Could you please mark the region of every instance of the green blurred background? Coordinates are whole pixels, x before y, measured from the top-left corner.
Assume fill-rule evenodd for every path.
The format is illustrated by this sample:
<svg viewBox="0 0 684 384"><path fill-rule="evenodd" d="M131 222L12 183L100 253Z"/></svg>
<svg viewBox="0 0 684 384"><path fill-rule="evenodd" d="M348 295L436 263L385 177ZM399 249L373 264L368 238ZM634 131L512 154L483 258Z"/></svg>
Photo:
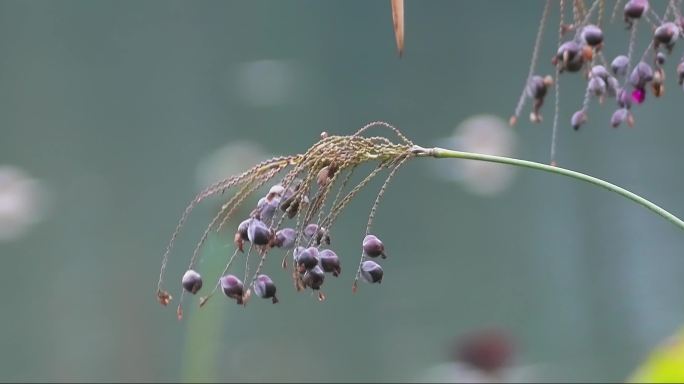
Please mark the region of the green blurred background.
<svg viewBox="0 0 684 384"><path fill-rule="evenodd" d="M231 174L263 157L304 151L324 131L348 135L368 121L383 119L396 125L420 145L443 144L462 120L484 112L507 119L516 103L527 72L542 1L406 1L406 53L400 61L396 56L389 1L0 1L0 165L18 168L39 184L42 207L22 233L0 241L4 299L0 320L0 380L278 380L413 381L447 360L453 338L488 326L504 330L515 342L514 366L530 367L536 377L552 380L624 380L655 345L684 323L684 236L676 227L639 206L597 188L554 175L519 170L504 191L482 195L449 178L429 160L412 161L396 175L374 222L392 257L383 262L386 277L381 286L364 286L353 296L350 288L361 239L378 180L349 207L334 230L332 243L343 260L343 276L326 281L327 302L319 303L308 293L296 293L277 256L265 268L279 285L280 305L255 300L245 309L221 298L199 311L187 300L185 320L176 321L174 308L160 308L154 296L162 251L185 205L204 184ZM681 177L681 107L684 95L670 76L666 97L656 103L651 99L636 112L637 128L609 129L612 102L591 111L588 125L576 133L566 124L571 113L581 105L582 81L562 79L559 164L620 184L683 216L684 181ZM174 290L197 240L223 200L210 200L197 209L179 239L168 270L168 283ZM552 101L550 97L543 125L530 125L524 113L515 133L515 157L548 162ZM230 231L210 239L199 267L207 282L217 276L232 245ZM609 57L627 48L626 33L618 22L606 43ZM539 65L540 72L550 72L549 58L556 40L553 14ZM446 167L458 167L459 160L441 160Z"/></svg>

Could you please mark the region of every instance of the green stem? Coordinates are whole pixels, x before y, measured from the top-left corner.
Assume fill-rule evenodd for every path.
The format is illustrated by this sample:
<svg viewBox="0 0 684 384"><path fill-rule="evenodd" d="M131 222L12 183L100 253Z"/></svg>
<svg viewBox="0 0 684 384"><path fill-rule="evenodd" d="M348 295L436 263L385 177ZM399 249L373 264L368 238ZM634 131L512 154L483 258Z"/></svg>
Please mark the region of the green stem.
<svg viewBox="0 0 684 384"><path fill-rule="evenodd" d="M415 145L411 150L417 156L440 158L452 158L482 161L505 164L558 174L587 182L616 193L649 209L667 220L684 231L684 222L676 216L650 201L636 194L618 186L603 180L578 172L558 167L525 160L475 153L457 151L438 148L427 149Z"/></svg>

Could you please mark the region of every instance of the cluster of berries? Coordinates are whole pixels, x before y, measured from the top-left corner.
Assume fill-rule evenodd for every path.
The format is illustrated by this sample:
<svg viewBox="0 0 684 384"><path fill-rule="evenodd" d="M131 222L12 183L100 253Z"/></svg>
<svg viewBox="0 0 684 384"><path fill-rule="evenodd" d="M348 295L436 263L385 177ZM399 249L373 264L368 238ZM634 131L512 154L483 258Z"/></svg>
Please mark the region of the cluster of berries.
<svg viewBox="0 0 684 384"><path fill-rule="evenodd" d="M534 73L540 43L551 0L545 6L534 49L533 58L526 84L510 123L515 125L526 99L534 101L529 120L536 123L542 121L541 109L550 87L556 85L556 103L558 103L558 76L563 73L583 72L586 85L583 105L570 117L570 124L576 131L588 121L588 109L591 98L597 98L601 104L607 98L615 98L617 106L610 120L610 125L615 128L625 123L632 127L634 123L632 107L645 101L649 89L655 98L664 95L666 72L664 66L677 41L684 31L684 19L680 11L681 1L671 0L662 2L666 7L662 16L652 9L648 0L629 0L622 6L626 28L631 33L626 53L616 55L610 62L604 55L604 32L601 27L606 0L594 0L588 10L582 0L573 0L573 23L564 23L564 0L560 0L559 46L551 61L555 68L555 77L548 75L542 76ZM649 45L638 60L634 54L637 27L640 22L649 24L651 36ZM675 68L679 84L684 84L684 56ZM615 0L613 16L621 6L621 0ZM557 106L554 118L554 133L556 129L558 111ZM565 38L569 34L574 35L569 39Z"/></svg>
<svg viewBox="0 0 684 384"><path fill-rule="evenodd" d="M284 188L281 184L273 185L265 197L261 198L249 217L239 224L234 237L236 251L244 252L245 242L254 246L263 254L273 248L280 248L287 252L291 251L295 268L296 284L298 289L308 288L319 291L324 281L326 272L336 277L341 274L341 262L337 254L331 249L322 247L330 245L330 235L326 229L314 223L307 224L299 234L294 228L286 227L274 232L266 223L272 223L276 212L280 210L289 218L295 217L291 212L300 208L293 205L296 188ZM217 285L227 297L235 300L237 304L244 305L251 295L251 290L234 274L224 274L219 280ZM268 275L257 274L253 283L253 291L259 298L271 299L274 304L278 302L276 295L276 285ZM374 260L363 260L360 267L360 278L369 283L381 283L383 276L383 268ZM367 235L362 242L363 255L371 258L386 257L382 241L374 235ZM198 293L203 285L202 277L196 270L188 269L180 280L184 291L193 294ZM296 201L296 205L306 206L309 199L302 199ZM304 240L308 246L295 245ZM283 258L283 267L287 268L286 258ZM319 292L319 299L324 299L323 294ZM206 302L209 297L204 297L202 303Z"/></svg>
<svg viewBox="0 0 684 384"><path fill-rule="evenodd" d="M340 257L330 246L331 241L330 230L343 210L371 180L385 170L389 172L371 208L361 246L362 250L352 289L356 292L358 279L370 283L380 283L383 278L383 269L374 259L387 257L383 242L371 232L371 226L379 203L389 182L398 169L409 159L416 156L413 143L394 127L384 122L372 122L349 136L330 136L325 132L321 134L321 139L304 153L265 160L242 173L220 181L200 192L190 203L181 217L164 254L157 289L157 300L163 305L168 305L172 299L170 293L162 288L165 270L175 240L193 208L208 197L221 194L234 187L239 187L234 195L224 204L206 229L196 246L188 267L181 279L181 296L177 314L182 317L182 300L186 293L195 295L202 289L203 279L195 268L203 244L211 232L220 231L244 201L263 186L272 185L266 194L261 197L246 219L238 223L233 239L235 248L211 293L200 298L200 307L220 289L226 296L244 306L254 292L258 297L278 302L275 280L261 272L267 257L276 250L284 251L282 266L287 270L291 254L293 282L298 291L309 289L318 293L318 299L323 300L326 296L320 291L327 275L339 276L342 271ZM382 136L365 137L360 134L374 125L390 129L398 136L402 143L395 143ZM347 185L358 166L370 162L378 163L371 172L346 193ZM228 272L237 254L245 254L243 280ZM250 275L250 255L254 252L258 253L260 257L255 271ZM268 183L284 170L289 170L277 183Z"/></svg>

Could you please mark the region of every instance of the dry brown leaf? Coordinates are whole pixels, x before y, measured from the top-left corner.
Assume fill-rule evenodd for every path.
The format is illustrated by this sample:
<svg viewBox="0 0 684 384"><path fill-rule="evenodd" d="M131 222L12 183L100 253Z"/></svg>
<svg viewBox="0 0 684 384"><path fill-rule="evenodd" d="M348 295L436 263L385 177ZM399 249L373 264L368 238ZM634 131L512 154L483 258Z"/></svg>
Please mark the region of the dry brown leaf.
<svg viewBox="0 0 684 384"><path fill-rule="evenodd" d="M393 19L393 24L397 48L400 59L403 55L404 47L404 0L391 0L392 13Z"/></svg>

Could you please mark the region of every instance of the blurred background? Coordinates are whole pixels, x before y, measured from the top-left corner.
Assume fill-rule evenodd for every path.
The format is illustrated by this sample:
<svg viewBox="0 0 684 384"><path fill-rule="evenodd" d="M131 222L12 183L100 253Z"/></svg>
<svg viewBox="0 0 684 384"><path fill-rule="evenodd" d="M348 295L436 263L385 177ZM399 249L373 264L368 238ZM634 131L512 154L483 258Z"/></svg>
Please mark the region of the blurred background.
<svg viewBox="0 0 684 384"><path fill-rule="evenodd" d="M343 275L326 281L327 302L319 303L308 292L296 293L277 256L264 269L278 283L280 304L254 300L245 309L219 297L201 310L187 300L183 322L177 322L174 307L162 308L154 298L162 252L186 204L205 186L268 157L301 152L317 140L321 131L348 135L372 119L390 121L418 144L485 151L548 163L552 98L544 108L545 123L533 126L527 118L529 104L515 129L502 124L511 114L526 78L542 1L406 2L406 48L403 59L397 59L389 1L68 1L58 1L0 1L0 255L4 300L0 324L0 380L289 381L388 381L457 380L454 371L469 356L489 356L519 380L626 380L652 349L684 323L684 236L678 228L647 210L604 190L559 176L501 166L483 167L460 160L415 160L401 169L387 191L373 227L388 249L383 285L364 285L352 296L351 284L368 213L381 180L376 180L346 209L333 233L333 245L343 261ZM583 82L562 80L558 164L604 178L645 196L680 216L684 214L684 181L681 177L681 107L684 95L670 76L666 96L636 110L636 128L609 129L612 107L591 109L588 122L578 133L569 128L568 118L581 104ZM224 200L216 197L197 208L179 238L168 268L168 286L175 291L197 240ZM206 284L218 275L231 248L235 223L224 233L210 237L199 265ZM540 57L539 72L548 73L556 39L553 13ZM627 48L627 37L618 16L608 56ZM485 334L484 352L465 353L473 335ZM673 74L676 59L666 66Z"/></svg>

